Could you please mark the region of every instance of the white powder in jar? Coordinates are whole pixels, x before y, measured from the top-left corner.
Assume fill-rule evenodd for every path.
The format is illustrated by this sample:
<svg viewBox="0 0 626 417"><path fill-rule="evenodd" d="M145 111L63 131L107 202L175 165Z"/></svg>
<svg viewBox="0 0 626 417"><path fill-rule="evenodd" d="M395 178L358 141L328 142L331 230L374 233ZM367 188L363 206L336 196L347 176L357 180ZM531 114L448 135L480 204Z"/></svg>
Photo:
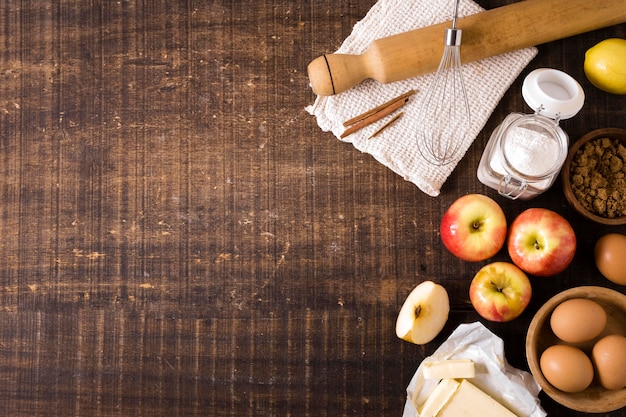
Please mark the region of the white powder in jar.
<svg viewBox="0 0 626 417"><path fill-rule="evenodd" d="M546 174L555 164L559 156L559 145L555 140L539 131L522 127L523 126L516 126L511 128L507 135L504 145L504 152L511 166L521 173L532 176L540 176Z"/></svg>

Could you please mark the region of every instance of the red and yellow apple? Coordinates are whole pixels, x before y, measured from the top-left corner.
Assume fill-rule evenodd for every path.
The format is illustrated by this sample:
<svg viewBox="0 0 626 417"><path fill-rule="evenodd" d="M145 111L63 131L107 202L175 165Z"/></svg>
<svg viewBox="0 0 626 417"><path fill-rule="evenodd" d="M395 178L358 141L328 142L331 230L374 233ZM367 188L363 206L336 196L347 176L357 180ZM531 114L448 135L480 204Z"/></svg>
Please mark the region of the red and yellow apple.
<svg viewBox="0 0 626 417"><path fill-rule="evenodd" d="M518 317L525 309L530 301L532 293L531 284L526 274L516 266L508 262L494 262L481 268L474 277L470 285L469 293L471 302L476 311L485 319L496 322L508 322Z"/></svg>
<svg viewBox="0 0 626 417"><path fill-rule="evenodd" d="M468 194L456 199L445 212L440 225L440 233L443 244L452 254L461 259L468 261L480 261L485 260L497 254L504 244L507 236L507 224L505 215L499 204L489 197L481 194Z"/></svg>
<svg viewBox="0 0 626 417"><path fill-rule="evenodd" d="M450 310L448 294L444 287L431 281L424 281L416 286L411 292L403 304L397 318L396 325L396 333L399 338L415 344L424 344L430 342L440 333L448 319L448 315Z"/></svg>
<svg viewBox="0 0 626 417"><path fill-rule="evenodd" d="M575 255L577 244L575 232L569 222L559 214L546 208L530 208L518 215L510 226L507 246L509 255L514 264L527 273L532 275L545 277L559 274L568 267Z"/></svg>

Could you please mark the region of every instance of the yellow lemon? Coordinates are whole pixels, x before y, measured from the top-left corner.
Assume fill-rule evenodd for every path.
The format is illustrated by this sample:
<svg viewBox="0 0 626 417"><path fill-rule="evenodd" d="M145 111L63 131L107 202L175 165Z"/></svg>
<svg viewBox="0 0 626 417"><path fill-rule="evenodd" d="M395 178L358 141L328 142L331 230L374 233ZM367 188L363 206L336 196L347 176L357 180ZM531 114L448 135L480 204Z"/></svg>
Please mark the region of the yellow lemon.
<svg viewBox="0 0 626 417"><path fill-rule="evenodd" d="M587 50L585 54L584 69L585 74L589 81L596 87L604 91L614 94L626 94L626 39L611 38L602 41Z"/></svg>

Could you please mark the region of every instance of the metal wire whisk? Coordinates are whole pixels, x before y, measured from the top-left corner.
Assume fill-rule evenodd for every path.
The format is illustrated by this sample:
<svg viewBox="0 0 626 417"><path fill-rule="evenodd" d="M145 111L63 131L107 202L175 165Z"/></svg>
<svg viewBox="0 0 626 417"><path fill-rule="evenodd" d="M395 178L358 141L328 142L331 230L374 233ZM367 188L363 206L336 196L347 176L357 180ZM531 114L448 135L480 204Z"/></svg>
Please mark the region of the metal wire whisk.
<svg viewBox="0 0 626 417"><path fill-rule="evenodd" d="M455 0L452 28L446 29L444 53L433 81L427 90L421 105L417 122L421 124L417 136L417 147L422 155L429 163L439 166L445 165L460 158L458 154L468 134L470 123L470 109L462 74L460 58L460 48L462 31L457 28L457 21L459 0Z"/></svg>

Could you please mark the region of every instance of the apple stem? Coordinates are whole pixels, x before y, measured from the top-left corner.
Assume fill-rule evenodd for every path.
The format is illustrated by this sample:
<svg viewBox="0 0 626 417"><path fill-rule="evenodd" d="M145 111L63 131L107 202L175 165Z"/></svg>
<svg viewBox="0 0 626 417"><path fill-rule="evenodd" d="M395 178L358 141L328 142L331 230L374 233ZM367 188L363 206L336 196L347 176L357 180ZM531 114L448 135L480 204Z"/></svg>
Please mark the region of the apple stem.
<svg viewBox="0 0 626 417"><path fill-rule="evenodd" d="M416 305L415 312L415 316L416 318L419 317L420 313L421 313L421 309L422 309L420 305L418 305L417 307Z"/></svg>
<svg viewBox="0 0 626 417"><path fill-rule="evenodd" d="M495 288L498 292L502 292L502 287L499 286L492 281L490 282L493 287L495 287Z"/></svg>
<svg viewBox="0 0 626 417"><path fill-rule="evenodd" d="M475 230L479 230L481 227L481 222L479 221L475 221L472 225L473 229Z"/></svg>

